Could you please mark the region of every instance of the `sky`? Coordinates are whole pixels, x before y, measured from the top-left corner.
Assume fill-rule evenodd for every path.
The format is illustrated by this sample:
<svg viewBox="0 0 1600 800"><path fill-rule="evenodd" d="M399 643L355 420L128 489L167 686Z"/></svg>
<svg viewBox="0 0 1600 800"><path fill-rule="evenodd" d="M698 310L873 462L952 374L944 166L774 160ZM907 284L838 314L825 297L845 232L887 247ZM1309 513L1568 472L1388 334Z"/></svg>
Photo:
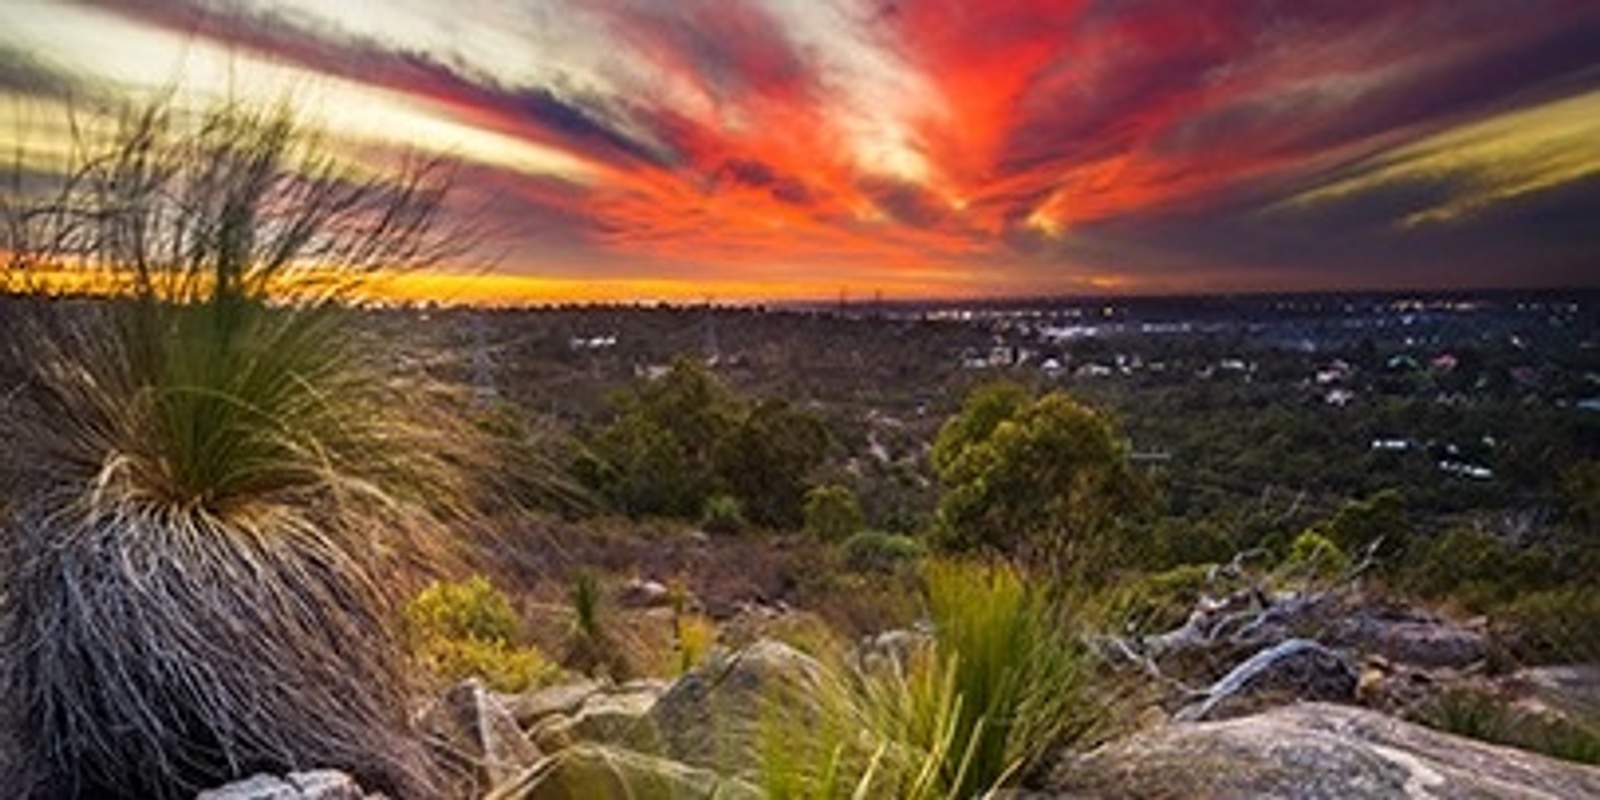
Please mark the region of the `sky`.
<svg viewBox="0 0 1600 800"><path fill-rule="evenodd" d="M487 232L480 257L411 280L395 292L447 299L526 301L775 300L1569 286L1600 286L1600 3L1586 0L192 0L0 1L0 147L59 148L68 107L167 90L198 108L222 98L291 103L348 158L380 160L405 147L448 158L459 170L450 212Z"/></svg>

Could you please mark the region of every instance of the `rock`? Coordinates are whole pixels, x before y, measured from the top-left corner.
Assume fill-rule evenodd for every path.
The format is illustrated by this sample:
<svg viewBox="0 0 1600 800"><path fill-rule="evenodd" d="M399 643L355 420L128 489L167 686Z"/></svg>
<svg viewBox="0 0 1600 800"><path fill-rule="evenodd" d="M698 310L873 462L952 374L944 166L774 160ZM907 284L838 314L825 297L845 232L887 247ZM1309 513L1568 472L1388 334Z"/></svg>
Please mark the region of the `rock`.
<svg viewBox="0 0 1600 800"><path fill-rule="evenodd" d="M430 747L447 763L456 767L477 791L502 782L538 761L542 754L498 697L475 679L469 679L452 687L430 708L422 714L417 727L426 738Z"/></svg>
<svg viewBox="0 0 1600 800"><path fill-rule="evenodd" d="M602 684L594 680L584 679L573 683L557 685L520 694L500 698L519 725L525 730L533 727L543 718L556 714L569 715L577 710L586 699L602 690Z"/></svg>
<svg viewBox="0 0 1600 800"><path fill-rule="evenodd" d="M197 800L375 800L379 796L366 794L351 776L335 770L315 770L291 773L283 777L260 774L216 788L202 791L197 795Z"/></svg>
<svg viewBox="0 0 1600 800"><path fill-rule="evenodd" d="M1366 653L1379 655L1392 661L1427 668L1464 668L1487 659L1490 653L1490 638L1486 626L1480 621L1473 623L1460 623L1416 611L1390 609L1387 614L1381 611L1354 614L1345 623L1339 637L1342 643Z"/></svg>
<svg viewBox="0 0 1600 800"><path fill-rule="evenodd" d="M1564 719L1582 721L1592 725L1600 725L1600 665L1566 665L1530 668L1517 671L1504 679L1503 683L1524 705L1537 712Z"/></svg>
<svg viewBox="0 0 1600 800"><path fill-rule="evenodd" d="M934 640L931 633L921 630L894 629L861 638L853 655L854 664L863 672L872 672L882 669L902 671L915 655L932 647Z"/></svg>
<svg viewBox="0 0 1600 800"><path fill-rule="evenodd" d="M755 788L739 781L723 777L712 771L622 749L591 745L578 745L548 758L487 794L483 800L633 800L637 798L660 798L674 800L759 800L763 795Z"/></svg>
<svg viewBox="0 0 1600 800"><path fill-rule="evenodd" d="M773 714L779 710L802 720L817 713L816 697L824 672L820 664L809 656L779 641L764 639L730 655L710 661L679 679L658 701L650 714L663 738L667 755L692 765L737 771L757 767L756 754L747 749L757 740L761 724L773 722Z"/></svg>
<svg viewBox="0 0 1600 800"><path fill-rule="evenodd" d="M635 682L615 689L596 692L589 695L570 714L555 714L548 716L531 730L531 735L541 748L553 751L581 742L624 746L635 750L654 751L660 748L660 738L650 714L666 687L650 682Z"/></svg>
<svg viewBox="0 0 1600 800"><path fill-rule="evenodd" d="M1111 743L1090 753L1063 761L1050 777L1048 798L1276 797L1303 800L1363 800L1367 798L1561 798L1600 797L1600 769L1442 733L1369 710L1321 703L1277 707L1261 714L1220 722L1168 725Z"/></svg>
<svg viewBox="0 0 1600 800"><path fill-rule="evenodd" d="M1445 691L1462 685L1470 679L1455 669L1429 669L1391 662L1382 656L1372 655L1364 660L1356 696L1359 703L1367 707L1402 716Z"/></svg>
<svg viewBox="0 0 1600 800"><path fill-rule="evenodd" d="M624 607L639 608L646 608L666 606L672 604L672 590L658 581L632 578L621 589L618 596L618 603Z"/></svg>

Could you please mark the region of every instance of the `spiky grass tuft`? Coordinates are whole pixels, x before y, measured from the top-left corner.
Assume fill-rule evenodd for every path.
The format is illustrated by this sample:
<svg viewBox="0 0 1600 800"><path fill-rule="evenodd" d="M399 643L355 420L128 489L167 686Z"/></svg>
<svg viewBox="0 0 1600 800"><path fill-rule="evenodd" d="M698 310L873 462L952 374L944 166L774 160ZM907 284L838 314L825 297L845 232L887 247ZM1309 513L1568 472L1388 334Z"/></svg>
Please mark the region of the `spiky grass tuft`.
<svg viewBox="0 0 1600 800"><path fill-rule="evenodd" d="M938 561L926 565L924 579L933 639L904 653L901 660L831 672L815 694L821 712L815 719L779 720L763 754L761 781L771 797L804 799L896 797L912 800L948 800L983 796L1029 777L1055 749L1083 741L1104 722L1109 708L1091 696L1089 655L1070 637L1072 618L1048 594L1010 566Z"/></svg>
<svg viewBox="0 0 1600 800"><path fill-rule="evenodd" d="M46 302L13 340L30 372L1 421L13 450L5 481L14 493L0 556L0 695L7 697L4 726L20 754L0 781L24 797L174 797L255 771L339 767L400 798L432 795L431 768L407 728L403 655L389 628L393 600L376 578L389 556L424 545L431 520L450 509L470 437L436 410L423 380L408 383L370 349L340 297L374 268L412 263L435 251L425 237L443 189L423 170L391 179L356 180L320 154L283 113L225 107L185 127L160 106L127 116L114 139L84 148L55 197L6 204L12 272L60 261L102 271L115 299Z"/></svg>

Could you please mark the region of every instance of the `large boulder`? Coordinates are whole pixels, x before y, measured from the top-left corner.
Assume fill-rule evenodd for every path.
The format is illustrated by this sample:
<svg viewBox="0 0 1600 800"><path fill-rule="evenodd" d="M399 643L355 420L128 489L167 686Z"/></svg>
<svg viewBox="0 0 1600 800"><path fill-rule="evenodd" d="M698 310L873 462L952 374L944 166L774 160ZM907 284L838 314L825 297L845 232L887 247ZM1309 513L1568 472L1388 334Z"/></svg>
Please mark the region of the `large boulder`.
<svg viewBox="0 0 1600 800"><path fill-rule="evenodd" d="M420 717L417 726L434 752L459 775L468 792L480 792L509 778L538 761L542 754L530 738L525 734L500 698L475 679L468 679L452 687Z"/></svg>
<svg viewBox="0 0 1600 800"><path fill-rule="evenodd" d="M1052 774L1048 798L1206 798L1271 797L1304 800L1356 800L1386 798L1561 798L1600 797L1600 769L1446 734L1365 709L1319 703L1279 707L1257 715L1219 722L1165 725L1107 745L1087 754L1065 760Z"/></svg>
<svg viewBox="0 0 1600 800"><path fill-rule="evenodd" d="M1427 668L1465 668L1489 659L1491 641L1486 622L1481 619L1461 622L1407 607L1375 606L1357 609L1336 626L1335 638L1338 643L1363 653L1380 656L1393 662Z"/></svg>
<svg viewBox="0 0 1600 800"><path fill-rule="evenodd" d="M623 749L581 743L551 756L488 794L484 800L634 800L641 798L668 800L760 800L762 793L743 782L720 776L713 771Z"/></svg>
<svg viewBox="0 0 1600 800"><path fill-rule="evenodd" d="M825 672L817 660L777 640L763 639L733 654L711 660L677 680L649 712L662 737L666 755L690 764L732 772L753 769L758 763L758 754L750 751L750 744L761 740L762 725L800 722L817 713L817 696Z"/></svg>

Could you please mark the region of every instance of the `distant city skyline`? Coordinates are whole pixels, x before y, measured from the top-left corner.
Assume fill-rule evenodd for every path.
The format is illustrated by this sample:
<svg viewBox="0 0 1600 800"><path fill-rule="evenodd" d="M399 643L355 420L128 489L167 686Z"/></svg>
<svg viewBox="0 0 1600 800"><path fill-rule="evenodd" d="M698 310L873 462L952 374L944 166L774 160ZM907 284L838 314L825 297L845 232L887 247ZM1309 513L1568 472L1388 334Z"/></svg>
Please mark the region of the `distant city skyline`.
<svg viewBox="0 0 1600 800"><path fill-rule="evenodd" d="M178 103L199 108L226 98L271 104L288 97L342 158L381 163L408 147L449 158L460 170L451 212L491 232L481 251L494 262L454 264L461 273L410 276L392 289L401 298L494 302L633 301L728 302L859 299L1576 286L1600 284L1600 5L1580 0L1194 0L1182 3L1099 0L592 0L325 1L126 0L0 4L0 144L28 170L46 171L68 142L68 113L171 90Z"/></svg>

